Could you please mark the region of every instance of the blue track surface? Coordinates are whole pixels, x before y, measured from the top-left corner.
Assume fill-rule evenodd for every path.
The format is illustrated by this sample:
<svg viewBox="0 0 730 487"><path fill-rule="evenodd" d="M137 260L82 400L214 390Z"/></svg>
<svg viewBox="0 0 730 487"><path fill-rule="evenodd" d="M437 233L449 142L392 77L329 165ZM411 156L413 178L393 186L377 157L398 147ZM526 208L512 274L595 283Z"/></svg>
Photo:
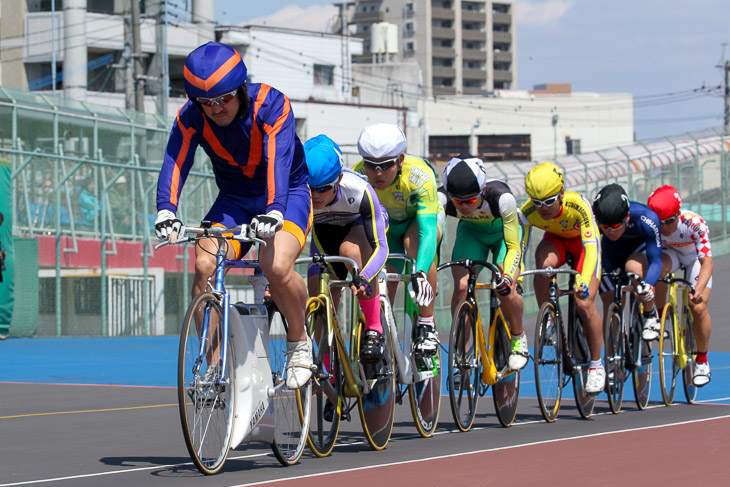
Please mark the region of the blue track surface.
<svg viewBox="0 0 730 487"><path fill-rule="evenodd" d="M17 382L172 387L176 386L177 351L179 338L175 336L160 337L100 338L53 338L11 339L0 341L0 354L4 365L0 381ZM704 402L730 402L730 352L710 352L709 358L712 369L712 382L700 390L698 399ZM521 397L536 397L533 364L531 360L522 373ZM661 402L658 366L655 358L650 400ZM630 380L626 382L625 401L633 401L632 385ZM683 401L682 383L679 377L674 400ZM572 387L569 383L564 392L564 397L572 397ZM442 354L442 361L446 363L447 355ZM445 383L442 391L447 394Z"/></svg>

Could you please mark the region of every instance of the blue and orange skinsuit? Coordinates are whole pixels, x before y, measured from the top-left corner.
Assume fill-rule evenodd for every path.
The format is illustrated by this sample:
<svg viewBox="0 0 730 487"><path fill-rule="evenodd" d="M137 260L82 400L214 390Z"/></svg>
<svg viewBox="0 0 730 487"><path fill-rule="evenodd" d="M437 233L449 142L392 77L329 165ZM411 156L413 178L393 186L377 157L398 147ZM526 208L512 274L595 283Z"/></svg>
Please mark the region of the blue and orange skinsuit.
<svg viewBox="0 0 730 487"><path fill-rule="evenodd" d="M173 125L167 146L157 188L157 209L176 212L183 186L193 165L196 148L201 146L210 159L220 194L205 219L227 226L249 223L255 215L277 210L284 215L284 230L296 236L303 248L312 219L311 210L311 198L307 184L308 174L302 145L295 132L295 121L289 100L286 96L269 85L259 83L248 85L248 94L251 101L248 113L223 127L209 120L190 100L180 109Z"/></svg>

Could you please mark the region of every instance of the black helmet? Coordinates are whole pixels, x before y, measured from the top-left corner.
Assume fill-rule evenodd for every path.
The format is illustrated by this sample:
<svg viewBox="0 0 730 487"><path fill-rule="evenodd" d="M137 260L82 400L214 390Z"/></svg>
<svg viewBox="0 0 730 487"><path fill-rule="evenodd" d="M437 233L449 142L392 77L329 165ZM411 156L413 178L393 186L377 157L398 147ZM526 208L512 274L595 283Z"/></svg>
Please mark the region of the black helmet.
<svg viewBox="0 0 730 487"><path fill-rule="evenodd" d="M604 225L614 225L624 220L629 212L629 200L623 188L619 185L614 183L606 186L600 190L594 199L592 206L597 222Z"/></svg>

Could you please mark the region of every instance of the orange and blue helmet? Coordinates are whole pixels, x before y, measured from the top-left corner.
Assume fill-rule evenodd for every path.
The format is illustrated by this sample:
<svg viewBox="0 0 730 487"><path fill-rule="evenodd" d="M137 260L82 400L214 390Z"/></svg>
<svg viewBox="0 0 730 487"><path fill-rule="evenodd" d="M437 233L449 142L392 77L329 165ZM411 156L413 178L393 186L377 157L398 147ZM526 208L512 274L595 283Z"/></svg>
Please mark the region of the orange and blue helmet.
<svg viewBox="0 0 730 487"><path fill-rule="evenodd" d="M192 51L187 57L184 67L184 81L186 93L193 98L203 97L208 98L232 92L244 84L247 76L247 69L239 53L228 45L216 42L209 42Z"/></svg>

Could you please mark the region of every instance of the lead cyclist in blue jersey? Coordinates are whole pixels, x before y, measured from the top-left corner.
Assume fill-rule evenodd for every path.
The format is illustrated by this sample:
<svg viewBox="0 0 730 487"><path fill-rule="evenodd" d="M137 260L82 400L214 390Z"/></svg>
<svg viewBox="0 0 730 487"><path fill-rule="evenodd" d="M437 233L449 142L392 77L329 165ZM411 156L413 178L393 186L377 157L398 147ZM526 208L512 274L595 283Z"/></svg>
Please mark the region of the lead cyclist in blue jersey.
<svg viewBox="0 0 730 487"><path fill-rule="evenodd" d="M325 135L318 135L304 144L309 174L309 183L312 193L314 219L311 249L311 254L340 255L356 260L360 269L359 281L353 281L351 288L356 295L365 318L365 337L360 356L367 359L379 359L384 352L383 328L380 319L380 303L377 275L384 265L388 255L388 247L386 233L388 226L388 214L379 201L374 189L360 174L342 167L342 154L338 146ZM322 269L318 265L311 265L309 271L309 295L316 295L318 279L314 279ZM333 264L329 270L340 279L345 279L348 274L344 264ZM339 287L332 290L336 308L340 298Z"/></svg>
<svg viewBox="0 0 730 487"><path fill-rule="evenodd" d="M609 184L598 192L592 204L593 210L603 236L601 244L603 269L608 272L618 268L641 276L645 283L644 287L637 289L637 294L643 305L645 322L642 334L643 339L648 341L657 339L659 330L659 322L656 309L654 287L660 276L662 264L662 244L659 219L655 212L645 205L629 200L623 188L617 184ZM613 298L613 282L607 277L603 277L600 286L601 297L604 307L604 316Z"/></svg>
<svg viewBox="0 0 730 487"><path fill-rule="evenodd" d="M307 293L305 281L294 269L294 262L303 249L312 218L307 169L302 146L295 132L295 121L289 100L285 95L265 83L248 84L246 67L239 53L225 44L210 42L189 53L184 66L184 82L189 101L179 110L169 138L157 187L157 215L155 226L157 237L164 240L183 226L176 214L183 186L193 165L196 148L200 146L210 158L219 194L204 219L226 227L249 224L249 235L264 239L268 245L259 247L259 259L262 271L270 284L271 296L289 324L287 339L287 385L291 388L302 387L311 377L311 345L304 329L304 315ZM204 290L215 269L217 244L213 239L202 239L196 246L195 276L192 288L193 297ZM242 258L252 245L231 241L227 251L227 259Z"/></svg>

